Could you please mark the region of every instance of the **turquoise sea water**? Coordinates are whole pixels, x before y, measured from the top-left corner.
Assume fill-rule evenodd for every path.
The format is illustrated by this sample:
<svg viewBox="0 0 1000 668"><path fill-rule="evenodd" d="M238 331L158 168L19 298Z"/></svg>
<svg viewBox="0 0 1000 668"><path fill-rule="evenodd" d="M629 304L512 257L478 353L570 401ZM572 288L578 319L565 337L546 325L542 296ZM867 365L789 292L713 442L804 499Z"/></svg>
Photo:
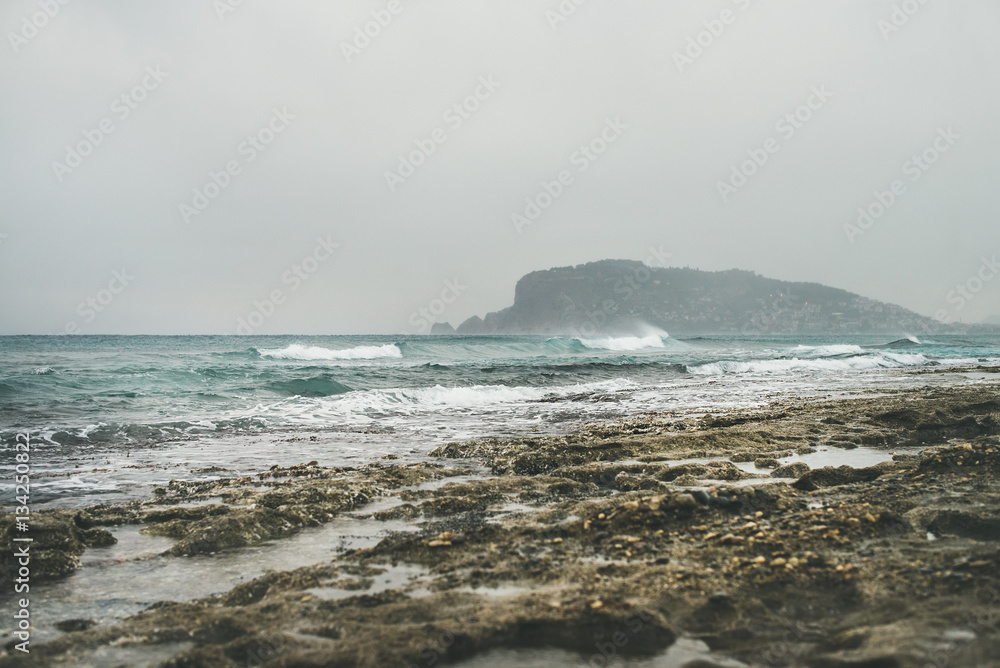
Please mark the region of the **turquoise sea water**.
<svg viewBox="0 0 1000 668"><path fill-rule="evenodd" d="M907 385L980 382L971 374L925 376L913 370L1000 364L1000 337L935 337L930 339L878 337L672 338L662 333L647 336L592 339L553 337L280 336L276 337L0 337L0 444L8 451L3 461L7 470L15 434L27 431L33 438L36 502L73 504L140 493L171 478L242 472L315 459L326 465L358 463L388 454L417 459L442 442L478 436L560 432L593 421L652 411L688 414L759 405L783 396L833 396Z"/></svg>

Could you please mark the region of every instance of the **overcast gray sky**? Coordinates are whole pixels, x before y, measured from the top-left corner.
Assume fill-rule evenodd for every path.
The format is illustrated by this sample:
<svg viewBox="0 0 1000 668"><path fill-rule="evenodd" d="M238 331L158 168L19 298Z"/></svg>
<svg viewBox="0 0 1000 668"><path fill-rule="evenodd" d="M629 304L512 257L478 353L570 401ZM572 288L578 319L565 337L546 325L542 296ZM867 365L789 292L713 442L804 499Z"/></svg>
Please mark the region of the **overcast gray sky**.
<svg viewBox="0 0 1000 668"><path fill-rule="evenodd" d="M651 259L651 248L670 254L669 264L715 270L742 268L780 279L820 282L931 314L972 322L1000 312L1000 281L975 277L1000 248L999 4L992 0L901 2L886 0L590 1L468 0L360 1L168 0L142 2L6 0L0 11L0 333L235 333L241 317L258 333L389 333L418 331L413 316L457 280L458 294L439 317L453 322L510 305L516 280L529 271L608 258ZM889 205L883 215L852 232L860 206L878 212L876 190ZM511 218L531 214L526 197L549 205L528 225ZM399 158L421 149L435 147L411 172ZM745 182L731 170L754 156L763 166L744 165ZM948 297L962 283L970 298Z"/></svg>

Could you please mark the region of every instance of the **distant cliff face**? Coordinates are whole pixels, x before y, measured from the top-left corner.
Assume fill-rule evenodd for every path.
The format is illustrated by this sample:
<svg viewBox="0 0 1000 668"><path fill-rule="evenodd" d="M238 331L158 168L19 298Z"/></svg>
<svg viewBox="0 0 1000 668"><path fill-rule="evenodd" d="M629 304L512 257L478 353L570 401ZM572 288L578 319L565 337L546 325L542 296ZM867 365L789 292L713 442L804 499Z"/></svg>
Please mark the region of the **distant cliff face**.
<svg viewBox="0 0 1000 668"><path fill-rule="evenodd" d="M517 282L513 307L466 320L456 329L459 334L562 334L579 335L637 333L644 325L661 328L672 334L716 333L731 334L757 334L863 332L895 334L945 333L959 330L895 305L877 302L843 290L812 283L790 283L767 278L742 270L711 272L678 268L651 268L637 261L609 260L530 273Z"/></svg>

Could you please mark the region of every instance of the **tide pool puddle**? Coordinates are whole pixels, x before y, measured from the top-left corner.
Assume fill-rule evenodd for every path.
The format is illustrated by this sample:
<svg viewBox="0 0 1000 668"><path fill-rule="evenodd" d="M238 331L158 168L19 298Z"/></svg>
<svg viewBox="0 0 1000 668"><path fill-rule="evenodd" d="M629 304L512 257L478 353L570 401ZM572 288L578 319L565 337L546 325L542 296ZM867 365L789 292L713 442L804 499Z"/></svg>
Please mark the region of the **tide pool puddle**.
<svg viewBox="0 0 1000 668"><path fill-rule="evenodd" d="M895 454L914 455L922 451L924 447L912 447L885 449L862 446L851 449L843 449L834 447L820 446L814 452L805 454L795 454L777 459L779 467L801 462L809 466L810 470L828 467L848 466L858 469L865 468L892 461ZM688 464L707 465L714 462L729 462L746 473L763 477L751 478L734 481L712 481L707 479L703 481L725 486L736 487L766 484L783 481L790 482L791 478L770 478L770 473L777 468L759 467L753 462L733 462L723 456L717 458L693 458L678 460L669 460L662 462L672 467Z"/></svg>
<svg viewBox="0 0 1000 668"><path fill-rule="evenodd" d="M796 454L778 459L780 466L801 462L806 464L812 469L827 467L837 467L845 465L855 468L867 468L885 462L892 461L894 454L916 454L924 448L896 448L890 449L861 446L853 449L843 449L834 447L820 446L814 452L800 455ZM747 472L758 473L767 473L774 469L764 468L757 468L753 462L734 464Z"/></svg>
<svg viewBox="0 0 1000 668"><path fill-rule="evenodd" d="M168 643L157 645L148 645L139 647L111 646L102 647L89 652L84 655L76 655L72 657L73 665L78 668L106 668L110 666L136 668L153 668L162 665L173 656L194 646L193 641L184 643Z"/></svg>
<svg viewBox="0 0 1000 668"><path fill-rule="evenodd" d="M401 590L415 598L426 595L430 592L423 585L427 583L422 579L429 572L423 567L400 564L391 566L383 565L375 567L381 572L370 577L360 576L353 580L361 585L336 586L339 584L352 581L349 576L338 581L325 583L321 586L305 590L310 594L324 600L340 600L359 595L374 595L390 590Z"/></svg>
<svg viewBox="0 0 1000 668"><path fill-rule="evenodd" d="M62 634L55 625L65 620L89 620L99 626L113 625L159 601L181 602L225 593L237 585L259 577L270 571L286 571L319 563L331 563L342 550L373 547L389 532L413 530L405 521L379 522L342 516L320 527L305 529L288 538L216 554L187 557L164 557L159 555L175 543L171 539L141 534L137 525L109 527L119 542L111 547L88 549L81 558L83 569L63 580L31 586L32 642L46 642ZM0 605L0 614L6 617L14 613L15 601L6 596ZM3 642L11 640L10 631L5 629L0 637Z"/></svg>
<svg viewBox="0 0 1000 668"><path fill-rule="evenodd" d="M596 645L585 653L576 653L555 649L525 650L494 650L456 664L456 668L506 668L510 666L521 668L580 668L584 666L617 666L623 668L681 668L699 661L718 668L746 668L746 664L713 654L704 642L688 638L681 637L665 652L657 656L645 658L624 658L617 656L605 647L603 652Z"/></svg>

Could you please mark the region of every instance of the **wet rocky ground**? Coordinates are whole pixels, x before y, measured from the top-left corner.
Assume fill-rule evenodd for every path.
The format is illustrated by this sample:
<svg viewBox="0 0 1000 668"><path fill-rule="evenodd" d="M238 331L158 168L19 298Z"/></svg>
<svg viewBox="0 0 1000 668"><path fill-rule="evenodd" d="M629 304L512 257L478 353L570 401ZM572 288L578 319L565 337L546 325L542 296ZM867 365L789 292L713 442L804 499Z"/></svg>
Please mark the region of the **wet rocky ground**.
<svg viewBox="0 0 1000 668"><path fill-rule="evenodd" d="M410 529L389 532L374 546L343 550L334 560L264 575L203 599L161 602L112 625L81 617L58 620L63 634L21 655L8 640L0 665L315 666L488 666L496 652L519 650L525 664L560 649L563 665L603 666L634 659L644 666L768 666L853 667L1000 666L1000 384L985 383L966 389L926 389L837 401L784 401L764 409L693 419L650 414L564 436L450 443L437 449L429 463L398 465L388 458L360 468L323 468L313 463L213 481L174 482L145 501L33 515L33 578L72 578L85 551L113 542L115 527L138 525L144 533L174 540L160 558L183 561L294 538L341 517ZM880 460L873 466L809 466L823 452L827 461L862 453ZM5 555L12 553L13 517L2 516L0 530ZM2 590L11 590L8 562Z"/></svg>

